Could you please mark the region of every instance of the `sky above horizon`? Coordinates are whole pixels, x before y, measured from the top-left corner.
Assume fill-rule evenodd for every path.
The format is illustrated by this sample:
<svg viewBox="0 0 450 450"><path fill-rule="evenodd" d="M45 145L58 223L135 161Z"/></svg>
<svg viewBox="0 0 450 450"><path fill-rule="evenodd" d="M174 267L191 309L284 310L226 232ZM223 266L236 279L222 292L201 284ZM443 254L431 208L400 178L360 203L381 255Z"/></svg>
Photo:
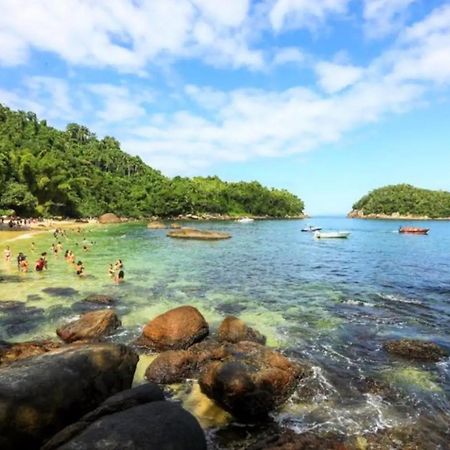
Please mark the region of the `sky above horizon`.
<svg viewBox="0 0 450 450"><path fill-rule="evenodd" d="M450 1L438 0L35 0L0 0L0 102L13 109L30 110L60 129L73 121L87 126L100 137L111 134L122 142L122 148L170 176L217 175L228 181L257 180L266 185L286 189L302 197L310 214L343 214L350 210L352 204L370 190L387 184L408 183L425 188L450 190Z"/></svg>

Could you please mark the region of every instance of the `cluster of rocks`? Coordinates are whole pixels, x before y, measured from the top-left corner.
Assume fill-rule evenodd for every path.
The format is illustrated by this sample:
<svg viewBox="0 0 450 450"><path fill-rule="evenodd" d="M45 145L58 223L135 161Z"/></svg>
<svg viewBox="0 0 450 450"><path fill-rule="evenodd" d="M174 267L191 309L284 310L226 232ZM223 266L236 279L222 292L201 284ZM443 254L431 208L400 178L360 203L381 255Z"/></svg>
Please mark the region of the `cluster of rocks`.
<svg viewBox="0 0 450 450"><path fill-rule="evenodd" d="M202 313L193 307L186 305L168 311L150 320L143 328L141 336L133 343L134 349L126 346L100 342L122 325L114 309L108 308L88 312L56 329L62 342L47 341L16 343L0 342L0 448L40 448L49 449L110 448L141 448L206 449L204 434L195 418L175 403L164 400L163 392L159 386L197 379L201 392L242 423L254 423L266 419L269 413L279 408L295 393L308 392L300 388L311 379L313 370L306 361L291 360L279 352L266 346L266 337L235 316L227 316L213 334ZM384 343L384 349L392 355L419 361L434 362L448 355L438 344L415 340L395 340ZM312 446L320 442L331 448L342 448L342 441L333 437L320 441L319 436L280 432L281 436L270 435L262 448L321 448ZM130 390L140 350L160 353L145 370L146 384ZM115 301L108 296L90 295L87 301L109 306Z"/></svg>

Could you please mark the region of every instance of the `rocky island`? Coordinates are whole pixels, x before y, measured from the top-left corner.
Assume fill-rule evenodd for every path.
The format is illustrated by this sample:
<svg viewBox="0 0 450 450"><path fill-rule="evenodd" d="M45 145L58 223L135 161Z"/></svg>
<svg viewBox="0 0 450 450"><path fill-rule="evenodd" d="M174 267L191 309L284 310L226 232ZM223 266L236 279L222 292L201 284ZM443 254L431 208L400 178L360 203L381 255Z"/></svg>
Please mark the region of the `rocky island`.
<svg viewBox="0 0 450 450"><path fill-rule="evenodd" d="M353 205L352 210L348 215L349 218L374 219L413 220L450 220L450 192L442 191L436 191L418 188L407 184L399 184L387 186L373 190L363 197Z"/></svg>

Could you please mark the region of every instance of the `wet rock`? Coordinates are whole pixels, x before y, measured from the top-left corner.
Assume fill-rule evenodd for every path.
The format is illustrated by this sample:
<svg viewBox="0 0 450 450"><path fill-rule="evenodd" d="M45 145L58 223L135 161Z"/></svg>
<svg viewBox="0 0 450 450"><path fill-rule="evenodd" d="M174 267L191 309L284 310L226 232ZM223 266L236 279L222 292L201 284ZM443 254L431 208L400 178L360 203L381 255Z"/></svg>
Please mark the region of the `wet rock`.
<svg viewBox="0 0 450 450"><path fill-rule="evenodd" d="M16 343L0 342L0 365L35 356L54 350L61 347L61 343L48 340L42 341L35 341Z"/></svg>
<svg viewBox="0 0 450 450"><path fill-rule="evenodd" d="M202 369L199 381L202 392L212 399L220 406L241 421L248 422L266 417L268 413L279 407L292 395L299 380L310 371L310 367L294 363L279 353L254 342L241 342L226 347L226 355L219 360L210 362Z"/></svg>
<svg viewBox="0 0 450 450"><path fill-rule="evenodd" d="M110 305L114 303L115 303L115 299L112 296L100 294L92 294L90 295L83 300L87 302L105 305Z"/></svg>
<svg viewBox="0 0 450 450"><path fill-rule="evenodd" d="M43 441L67 425L74 422L89 411L95 408L108 397L130 387L138 358L132 350L122 345L104 344L93 344L85 346L71 345L31 358L13 363L0 369L0 449L30 449L39 448Z"/></svg>
<svg viewBox="0 0 450 450"><path fill-rule="evenodd" d="M389 341L383 344L383 347L388 353L408 359L423 361L436 362L448 355L446 351L436 344L431 342L409 339L397 340Z"/></svg>
<svg viewBox="0 0 450 450"><path fill-rule="evenodd" d="M72 342L84 340L94 340L110 334L121 325L121 323L114 310L107 309L105 310L94 311L83 314L79 319L71 322L57 329L56 334L65 342Z"/></svg>
<svg viewBox="0 0 450 450"><path fill-rule="evenodd" d="M28 333L39 327L45 319L45 312L43 308L27 307L25 302L15 302L8 305L7 309L3 310L5 316L1 318L0 336L6 339L14 338L16 336L24 333Z"/></svg>
<svg viewBox="0 0 450 450"><path fill-rule="evenodd" d="M0 311L3 312L9 312L17 310L24 308L26 308L26 303L21 301L8 300L6 301L0 301Z"/></svg>
<svg viewBox="0 0 450 450"><path fill-rule="evenodd" d="M150 229L165 229L166 227L166 225L164 223L156 221L151 221L153 222L148 223L147 228Z"/></svg>
<svg viewBox="0 0 450 450"><path fill-rule="evenodd" d="M209 332L209 328L207 323L201 313L195 308L191 306L181 306L158 316L152 320L144 327L142 335L137 341L137 345L147 347L159 351L175 349L185 349L205 338Z"/></svg>
<svg viewBox="0 0 450 450"><path fill-rule="evenodd" d="M108 224L121 223L121 219L116 215L112 213L108 213L101 215L98 219L99 223L102 224Z"/></svg>
<svg viewBox="0 0 450 450"><path fill-rule="evenodd" d="M317 450L321 449L326 450L350 450L350 448L345 444L342 436L334 435L333 436L327 435L323 436L309 432L298 434L291 430L286 429L276 433L275 433L260 441L248 447L248 450Z"/></svg>
<svg viewBox="0 0 450 450"><path fill-rule="evenodd" d="M56 448L63 450L98 449L120 450L124 449L137 450L147 449L196 450L207 450L206 441L203 431L195 418L189 413L176 404L166 401L155 401L130 408L120 412L103 416L84 429L81 433L59 447L44 447L45 450Z"/></svg>
<svg viewBox="0 0 450 450"><path fill-rule="evenodd" d="M170 223L170 228L173 229L180 229L183 227L180 224L176 223L172 223L171 225Z"/></svg>
<svg viewBox="0 0 450 450"><path fill-rule="evenodd" d="M264 336L256 330L246 325L245 322L233 316L227 316L223 321L220 326L218 330L218 341L226 341L234 343L242 341L251 341L259 343L264 345L266 342L266 337Z"/></svg>
<svg viewBox="0 0 450 450"><path fill-rule="evenodd" d="M27 300L30 301L38 301L42 300L42 297L40 295L36 294L30 294L28 295L27 296Z"/></svg>
<svg viewBox="0 0 450 450"><path fill-rule="evenodd" d="M85 415L78 421L66 427L54 436L43 446L41 450L46 450L55 449L66 443L84 431L90 425L102 417L120 412L139 405L156 401L164 401L164 393L156 384L148 383L137 387L120 392L104 401L99 407Z"/></svg>
<svg viewBox="0 0 450 450"><path fill-rule="evenodd" d="M75 295L78 294L78 291L72 288L68 287L51 287L43 289L41 291L51 296L62 297L70 297Z"/></svg>
<svg viewBox="0 0 450 450"><path fill-rule="evenodd" d="M167 234L168 237L175 238L185 239L204 240L218 240L227 239L231 238L231 235L227 233L213 231L201 230L190 228L182 228L182 229L171 231Z"/></svg>
<svg viewBox="0 0 450 450"><path fill-rule="evenodd" d="M145 378L150 381L160 384L170 384L182 382L189 378L198 378L200 371L205 364L213 360L219 360L227 355L227 347L214 341L204 341L185 350L166 351L158 355L156 359L149 365L145 373Z"/></svg>

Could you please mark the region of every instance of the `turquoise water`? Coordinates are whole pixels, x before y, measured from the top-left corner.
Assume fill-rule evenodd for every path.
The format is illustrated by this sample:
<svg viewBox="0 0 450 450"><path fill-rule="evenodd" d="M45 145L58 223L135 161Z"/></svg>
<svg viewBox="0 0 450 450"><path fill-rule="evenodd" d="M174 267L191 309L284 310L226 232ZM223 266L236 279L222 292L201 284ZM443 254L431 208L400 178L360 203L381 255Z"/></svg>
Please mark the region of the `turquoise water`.
<svg viewBox="0 0 450 450"><path fill-rule="evenodd" d="M228 231L233 239L215 242L173 240L166 237L164 230L149 230L141 224L94 227L80 234L69 232L69 238L62 241L65 248L72 248L85 265L88 276L81 280L61 257L49 256L49 270L44 273L18 274L14 264L0 263L0 299L25 303L0 303L0 339L18 340L54 337L56 326L90 308L81 300L91 293L111 294L118 299L117 309L124 326L112 340L130 342L138 336L143 325L157 314L180 304L192 304L199 308L214 329L227 313L239 316L268 336L268 344L280 348L290 357L310 360L315 368L315 395L307 400L295 396L283 410L275 415L275 420L297 430L335 431L355 435L390 427L414 425L416 429L423 430L436 445L445 445L450 415L450 375L449 358L437 364L412 363L390 357L381 348L383 341L392 338L409 337L430 339L450 350L450 222L426 222L422 225L432 229L428 236L400 235L396 231L403 222L353 220L341 218L316 218L308 221L262 221L249 224L227 223L196 223L195 227ZM29 240L2 241L2 248L9 243L16 255L21 249L34 260L38 251L48 251L53 240L51 233L35 236L37 251L32 255ZM352 234L348 240L315 240L310 233L299 232L307 223L333 230L349 230ZM116 286L107 276L107 265L118 258L124 261L126 283ZM389 386L389 399L371 393L361 387L367 377ZM89 252L82 252L82 238L94 244Z"/></svg>

